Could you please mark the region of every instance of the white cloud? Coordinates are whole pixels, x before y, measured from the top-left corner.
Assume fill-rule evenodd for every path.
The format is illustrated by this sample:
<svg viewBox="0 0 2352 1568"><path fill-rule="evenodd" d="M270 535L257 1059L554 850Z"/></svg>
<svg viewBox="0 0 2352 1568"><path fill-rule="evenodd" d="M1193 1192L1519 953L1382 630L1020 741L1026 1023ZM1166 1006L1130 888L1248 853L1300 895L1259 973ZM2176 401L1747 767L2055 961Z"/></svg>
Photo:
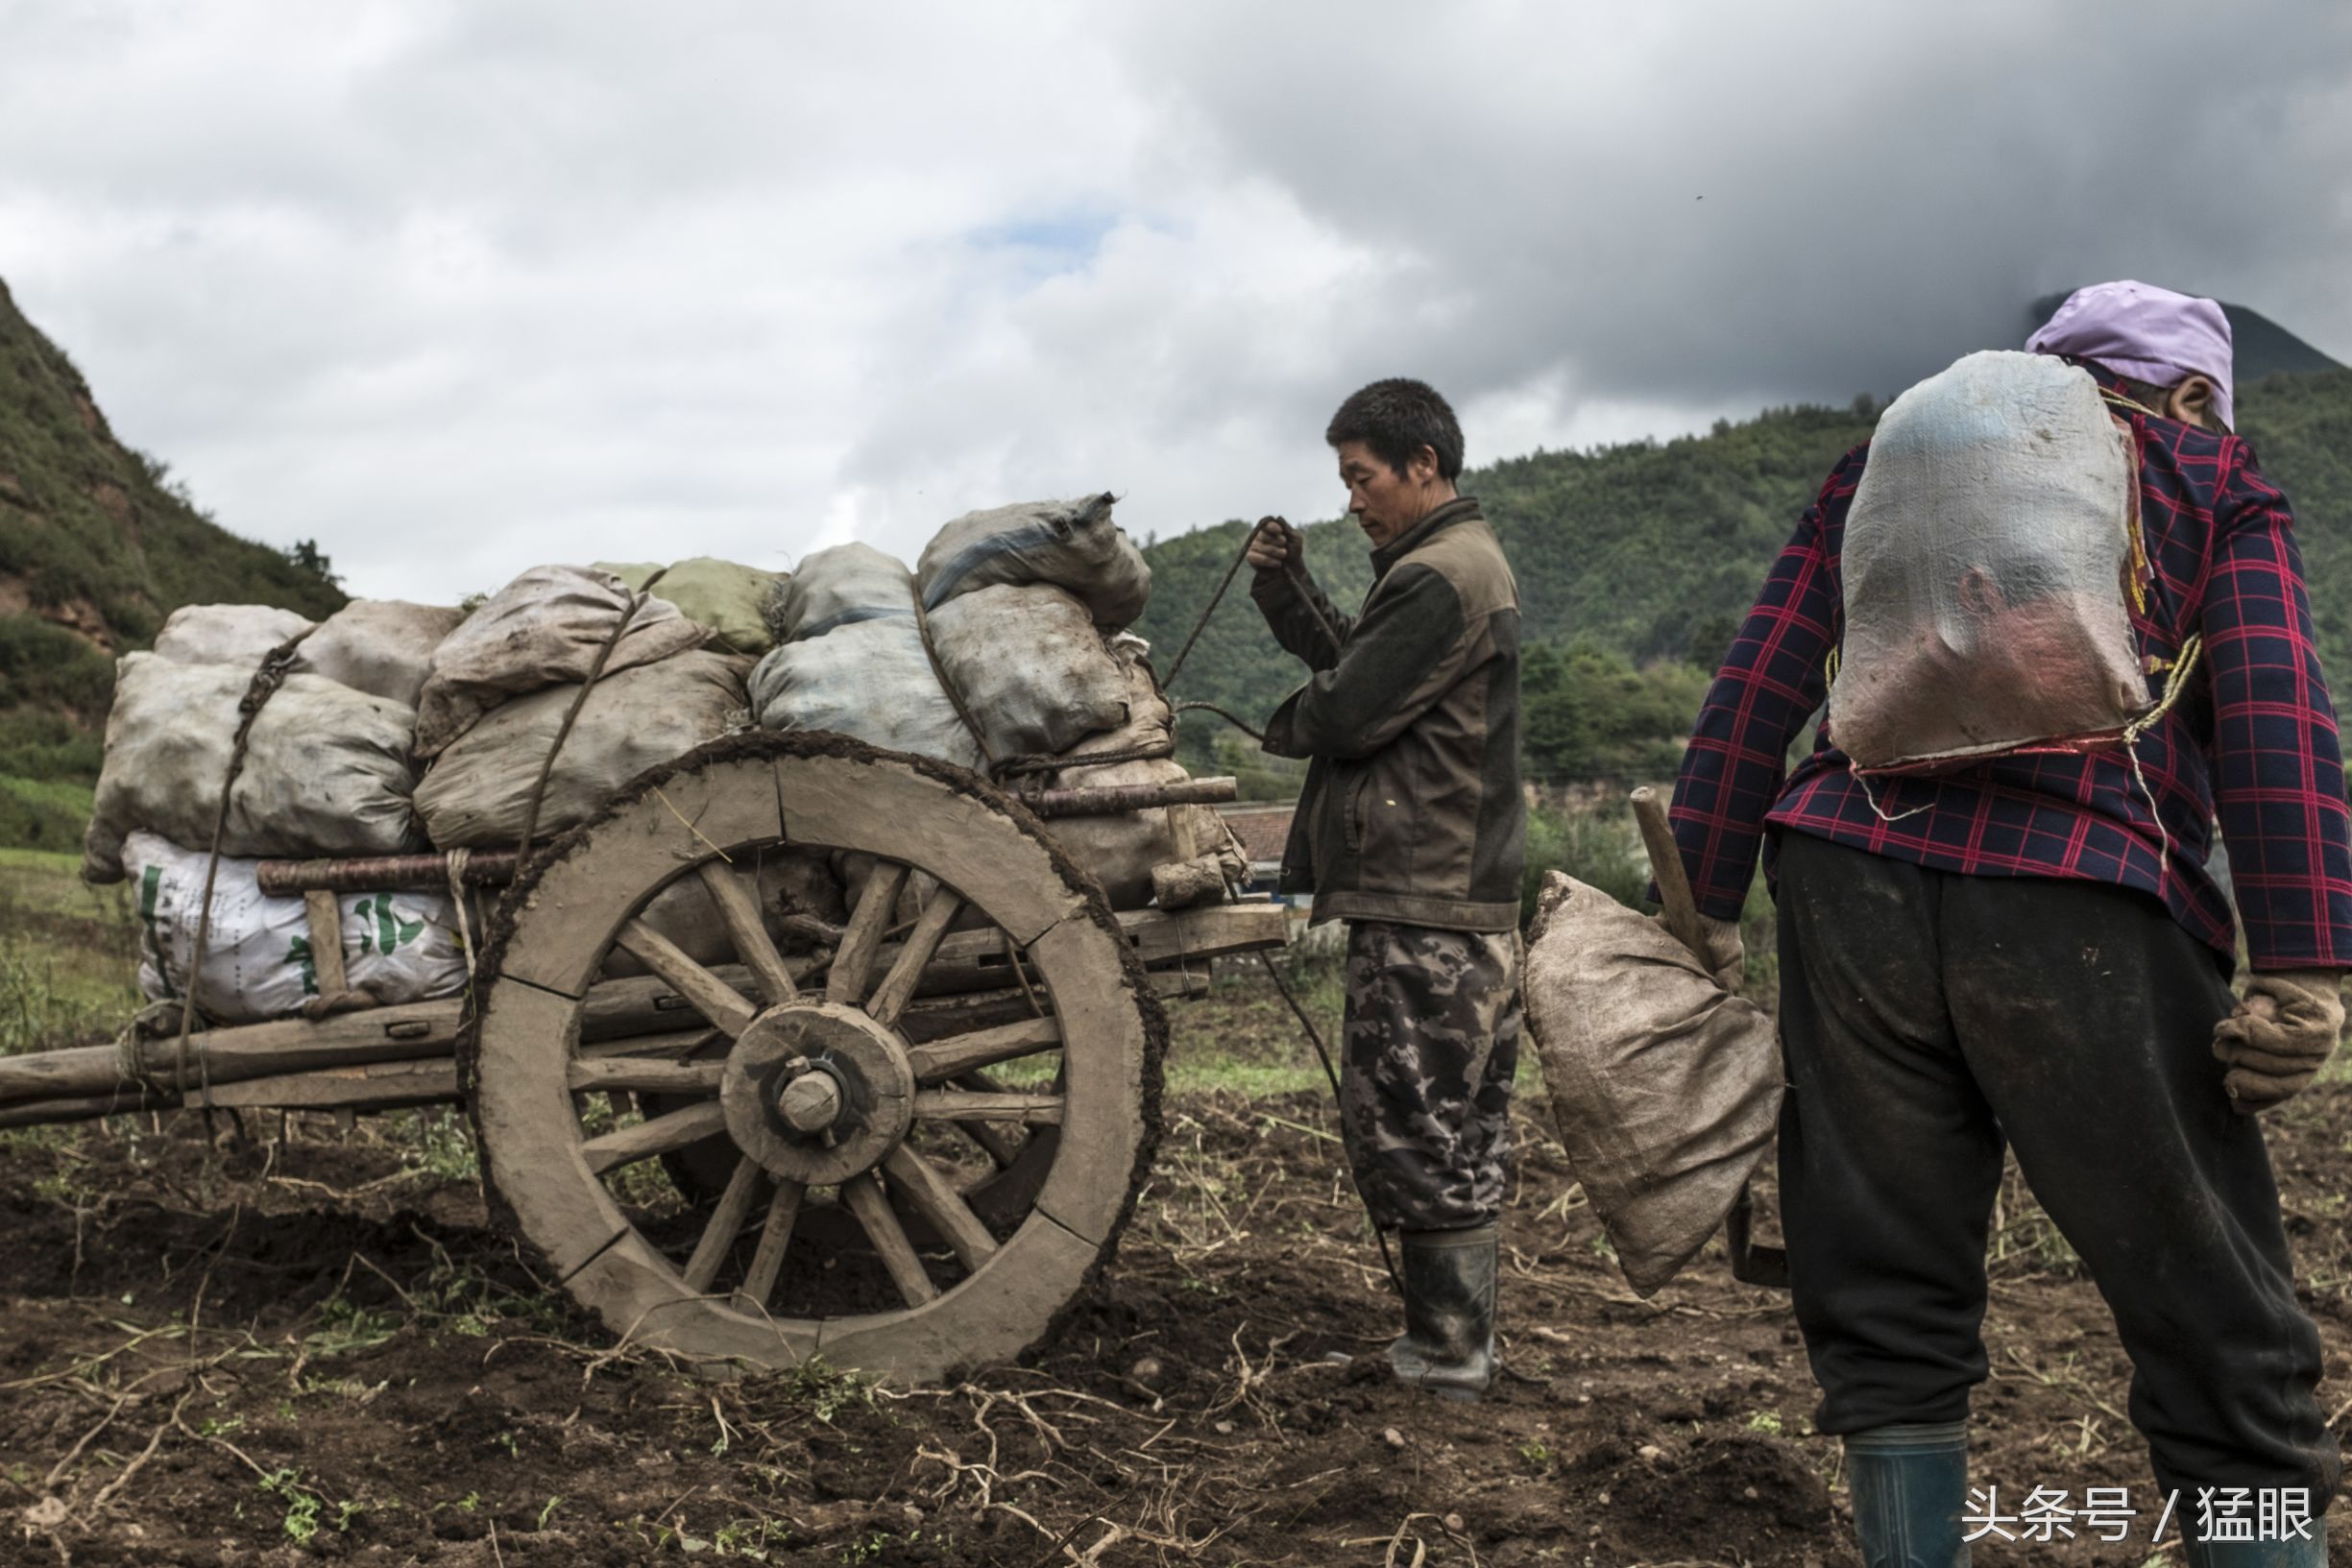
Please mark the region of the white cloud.
<svg viewBox="0 0 2352 1568"><path fill-rule="evenodd" d="M1338 506L1320 427L1340 395L1375 374L1424 374L1456 398L1477 458L1685 430L1770 400L1889 390L1962 348L2014 337L2027 298L2090 277L2132 273L2224 293L2337 350L2352 352L2352 303L2337 276L2352 231L2352 26L2336 12L2280 4L2043 8L1743 7L1079 5L780 8L751 4L83 4L0 0L0 275L83 368L124 438L165 456L230 526L278 542L315 536L359 591L449 599L543 560L722 554L776 565L853 535L910 555L938 521L972 505L1112 487L1138 533L1273 510L1309 518Z"/></svg>

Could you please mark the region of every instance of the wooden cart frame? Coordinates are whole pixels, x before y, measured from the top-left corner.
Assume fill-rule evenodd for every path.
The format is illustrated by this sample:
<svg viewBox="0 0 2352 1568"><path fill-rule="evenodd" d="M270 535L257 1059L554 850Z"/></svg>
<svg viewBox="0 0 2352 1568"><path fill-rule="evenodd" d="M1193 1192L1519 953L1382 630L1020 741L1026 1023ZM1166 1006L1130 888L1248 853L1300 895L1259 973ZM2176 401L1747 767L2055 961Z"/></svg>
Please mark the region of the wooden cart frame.
<svg viewBox="0 0 2352 1568"><path fill-rule="evenodd" d="M617 1337L703 1362L783 1367L811 1359L912 1381L1016 1354L1039 1339L1116 1245L1156 1138L1166 998L1204 992L1210 957L1282 945L1288 913L1274 903L1116 914L1031 808L965 770L825 735L762 735L718 740L631 784L598 817L528 856L486 918L469 997L150 1038L0 1061L0 1126L60 1122L168 1106L377 1110L459 1102L470 1111L494 1218ZM786 914L762 899L760 875L772 857L814 855L847 873L850 913L837 927ZM663 896L707 898L730 939L724 962L691 956L642 917ZM1036 804L1071 813L1216 794L1200 782L1154 793L1070 792ZM297 867L291 880L331 915L333 892Z"/></svg>

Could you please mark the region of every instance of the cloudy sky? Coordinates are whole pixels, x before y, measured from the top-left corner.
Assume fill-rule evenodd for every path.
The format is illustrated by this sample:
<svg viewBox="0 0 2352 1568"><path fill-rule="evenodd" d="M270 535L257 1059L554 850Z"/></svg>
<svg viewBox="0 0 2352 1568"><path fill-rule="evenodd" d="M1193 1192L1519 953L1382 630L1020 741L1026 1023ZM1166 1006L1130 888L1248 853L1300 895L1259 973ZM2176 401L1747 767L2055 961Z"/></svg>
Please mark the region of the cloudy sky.
<svg viewBox="0 0 2352 1568"><path fill-rule="evenodd" d="M2340 357L2352 357L2352 11L2335 0L1901 5L1390 3L793 4L0 0L0 279L85 371L122 438L165 458L227 525L273 543L316 537L358 593L450 600L540 561L723 555L773 567L851 537L911 555L937 523L973 506L1110 487L1138 535L1275 509L1303 519L1340 509L1320 428L1339 396L1376 374L1423 374L1463 411L1473 460L1690 429L1768 402L1890 392L1968 348L2015 342L2025 300L2095 277L2136 276L2250 303Z"/></svg>

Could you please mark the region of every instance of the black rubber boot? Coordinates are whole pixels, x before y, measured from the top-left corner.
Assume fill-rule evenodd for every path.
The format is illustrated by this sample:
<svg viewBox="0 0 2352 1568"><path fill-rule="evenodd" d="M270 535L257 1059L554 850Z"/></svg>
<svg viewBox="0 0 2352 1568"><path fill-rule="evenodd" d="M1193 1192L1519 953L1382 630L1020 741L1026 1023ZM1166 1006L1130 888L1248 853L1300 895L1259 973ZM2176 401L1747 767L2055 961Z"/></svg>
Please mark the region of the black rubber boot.
<svg viewBox="0 0 2352 1568"><path fill-rule="evenodd" d="M1401 1233L1406 1332L1389 1346L1388 1357L1397 1381L1459 1400L1475 1400L1488 1389L1499 1366L1493 1339L1497 1276L1497 1239L1495 1227L1491 1224L1466 1229Z"/></svg>
<svg viewBox="0 0 2352 1568"><path fill-rule="evenodd" d="M2216 1542L2191 1542L2185 1550L2190 1568L2327 1568L2328 1555L2324 1518L2311 1521L2309 1539Z"/></svg>
<svg viewBox="0 0 2352 1568"><path fill-rule="evenodd" d="M1960 1519L1968 1499L1967 1430L1965 1421L1939 1425L1908 1424L1883 1426L1844 1437L1844 1451L1855 1524L1865 1568L1967 1568L1972 1558Z"/></svg>

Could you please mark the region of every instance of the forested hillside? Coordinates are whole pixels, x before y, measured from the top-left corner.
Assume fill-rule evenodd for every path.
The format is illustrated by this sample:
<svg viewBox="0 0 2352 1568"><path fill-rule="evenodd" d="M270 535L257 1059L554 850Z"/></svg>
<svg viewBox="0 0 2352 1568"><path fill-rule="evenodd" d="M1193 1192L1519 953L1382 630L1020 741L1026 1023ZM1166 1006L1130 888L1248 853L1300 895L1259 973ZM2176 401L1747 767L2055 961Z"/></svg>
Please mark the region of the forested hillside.
<svg viewBox="0 0 2352 1568"><path fill-rule="evenodd" d="M323 616L346 601L314 548L290 554L233 536L198 509L162 463L117 442L77 369L21 314L0 282L0 843L46 842L73 814L70 789L29 787L27 779L67 785L96 778L100 726L109 699L114 656L151 641L165 615L183 603L222 601L262 602Z"/></svg>
<svg viewBox="0 0 2352 1568"><path fill-rule="evenodd" d="M1528 764L1532 776L1558 783L1656 776L1672 767L1677 740L1768 563L1837 455L1868 436L1879 410L1865 398L1847 408L1785 407L1694 437L1507 459L1467 474L1463 489L1481 497L1519 577L1531 647L1526 671ZM233 536L195 506L162 463L117 442L74 365L25 320L0 283L0 843L55 836L74 814L74 787L94 779L114 656L148 642L169 611L187 602L265 602L322 616L345 601L324 559L308 545L285 552ZM2240 425L2295 504L2323 654L2340 683L2352 678L2352 369L2272 376L2239 389ZM1248 599L1245 570L1203 632L1176 684L1178 697L1210 700L1255 723L1298 679L1297 665L1275 648ZM1139 628L1168 665L1234 557L1247 524L1239 519L1150 544L1154 594ZM1353 608L1370 581L1365 543L1356 527L1342 519L1307 523L1309 564L1344 607ZM1186 722L1186 749L1195 761L1236 766L1241 755L1210 756L1222 726L1201 714ZM2267 322L2268 331L2317 364L2326 359Z"/></svg>
<svg viewBox="0 0 2352 1568"><path fill-rule="evenodd" d="M2352 369L2319 374L2272 377L2240 393L2239 426L2253 445L2265 472L2287 493L2294 509L2297 536L2304 555L2322 657L2340 707L2352 693Z"/></svg>
<svg viewBox="0 0 2352 1568"><path fill-rule="evenodd" d="M1868 437L1879 410L1860 398L1851 409L1784 408L1696 437L1515 458L1466 473L1462 489L1480 497L1518 575L1529 641L1552 646L1527 666L1530 771L1557 780L1657 768L1660 715L1682 727L1775 554L1837 456ZM2352 682L2352 371L2271 377L2239 389L2239 420L2267 472L2293 499L2327 667ZM1247 567L1210 621L1176 684L1178 696L1212 701L1255 723L1299 680L1299 667L1275 647L1247 598ZM1152 544L1154 596L1139 631L1152 640L1165 668L1234 556L1248 524L1233 521ZM1306 525L1309 566L1343 607L1352 609L1370 581L1363 535L1344 519Z"/></svg>

